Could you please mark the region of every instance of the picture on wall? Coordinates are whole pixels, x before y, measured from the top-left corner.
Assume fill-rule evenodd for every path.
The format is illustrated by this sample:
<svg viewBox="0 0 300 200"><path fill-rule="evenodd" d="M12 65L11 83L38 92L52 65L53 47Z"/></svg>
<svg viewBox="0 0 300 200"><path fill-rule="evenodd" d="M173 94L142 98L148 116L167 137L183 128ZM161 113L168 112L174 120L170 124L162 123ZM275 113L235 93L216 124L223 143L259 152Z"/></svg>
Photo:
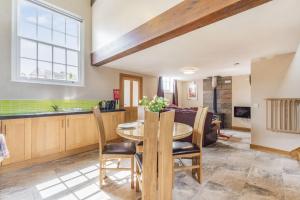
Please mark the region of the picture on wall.
<svg viewBox="0 0 300 200"><path fill-rule="evenodd" d="M197 100L197 94L198 96L197 91L197 84L195 82L191 82L188 86L188 100Z"/></svg>

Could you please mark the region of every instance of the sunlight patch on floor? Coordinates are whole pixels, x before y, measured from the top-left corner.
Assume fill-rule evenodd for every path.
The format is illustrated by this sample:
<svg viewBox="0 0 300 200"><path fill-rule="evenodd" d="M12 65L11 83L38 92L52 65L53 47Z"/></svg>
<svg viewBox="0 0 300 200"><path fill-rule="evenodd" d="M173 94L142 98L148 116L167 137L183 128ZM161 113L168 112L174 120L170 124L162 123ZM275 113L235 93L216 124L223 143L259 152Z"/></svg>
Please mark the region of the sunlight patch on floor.
<svg viewBox="0 0 300 200"><path fill-rule="evenodd" d="M84 183L91 179L96 178L99 174L99 169L97 165L93 165L84 168L64 175L58 178L53 179L36 185L35 187L39 192L42 198L45 199L55 195L60 195L58 194L65 191L69 188L72 188L79 185ZM73 194L72 193L60 198L60 199L65 200L80 199L83 195L79 192L81 191L77 191L77 193ZM92 189L95 190L96 188L98 193L100 191L98 186L94 184L89 187L86 188L85 193L88 196L92 196L95 192L91 193Z"/></svg>
<svg viewBox="0 0 300 200"><path fill-rule="evenodd" d="M71 188L78 185L83 183L89 180L87 178L83 176L78 176L80 177L77 177L73 179L69 180L65 182L64 182L68 188Z"/></svg>
<svg viewBox="0 0 300 200"><path fill-rule="evenodd" d="M68 189L67 188L64 184L60 183L62 184L58 184L50 187L44 190L40 191L40 194L43 199L45 199L59 193L64 191Z"/></svg>
<svg viewBox="0 0 300 200"><path fill-rule="evenodd" d="M109 200L112 198L108 194L100 190L99 186L99 182L89 184L83 188L76 190L81 185L87 183L88 181L99 177L99 164L95 164L63 175L57 178L37 184L35 187L39 192L42 198L43 199L56 197L60 200L92 200L94 199ZM131 181L127 180L130 175L130 171L122 171L118 172L114 172L107 175L108 179L119 185L126 184ZM107 161L106 164L107 167L113 167L117 166L117 162ZM73 189L68 193L67 189ZM106 171L109 172L109 170Z"/></svg>

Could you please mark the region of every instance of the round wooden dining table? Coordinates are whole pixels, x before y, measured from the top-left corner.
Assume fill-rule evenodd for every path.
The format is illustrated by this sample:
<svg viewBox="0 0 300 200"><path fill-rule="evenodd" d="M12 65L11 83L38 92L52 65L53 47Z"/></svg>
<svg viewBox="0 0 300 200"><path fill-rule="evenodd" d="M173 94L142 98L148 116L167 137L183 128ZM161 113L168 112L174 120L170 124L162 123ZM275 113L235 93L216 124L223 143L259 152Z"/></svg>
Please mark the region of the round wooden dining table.
<svg viewBox="0 0 300 200"><path fill-rule="evenodd" d="M144 130L144 126L143 122L131 122L133 123L129 123L119 124L116 130L116 133L123 138L135 141L143 141ZM191 135L193 131L193 128L190 126L182 123L176 122L174 122L173 133L173 140L176 140L181 139L187 137Z"/></svg>

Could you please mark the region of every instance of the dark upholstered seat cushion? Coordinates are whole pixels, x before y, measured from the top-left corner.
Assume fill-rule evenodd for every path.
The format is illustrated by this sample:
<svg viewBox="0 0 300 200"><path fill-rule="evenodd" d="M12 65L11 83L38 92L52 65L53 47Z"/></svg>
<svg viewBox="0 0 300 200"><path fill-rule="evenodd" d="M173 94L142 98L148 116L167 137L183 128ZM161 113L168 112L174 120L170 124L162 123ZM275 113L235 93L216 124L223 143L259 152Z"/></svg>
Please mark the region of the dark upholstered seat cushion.
<svg viewBox="0 0 300 200"><path fill-rule="evenodd" d="M135 158L137 162L137 164L138 164L140 169L142 169L143 158L143 154L141 153L137 153L135 154Z"/></svg>
<svg viewBox="0 0 300 200"><path fill-rule="evenodd" d="M174 143L173 141L173 155L188 154L195 153L199 153L200 151L199 147L196 145L192 143L188 142L175 141Z"/></svg>
<svg viewBox="0 0 300 200"><path fill-rule="evenodd" d="M135 143L133 142L121 142L119 143L110 143L105 145L103 152L103 154L118 154L131 155L135 154L136 150Z"/></svg>
<svg viewBox="0 0 300 200"><path fill-rule="evenodd" d="M140 141L135 144L138 146L143 146L143 141Z"/></svg>

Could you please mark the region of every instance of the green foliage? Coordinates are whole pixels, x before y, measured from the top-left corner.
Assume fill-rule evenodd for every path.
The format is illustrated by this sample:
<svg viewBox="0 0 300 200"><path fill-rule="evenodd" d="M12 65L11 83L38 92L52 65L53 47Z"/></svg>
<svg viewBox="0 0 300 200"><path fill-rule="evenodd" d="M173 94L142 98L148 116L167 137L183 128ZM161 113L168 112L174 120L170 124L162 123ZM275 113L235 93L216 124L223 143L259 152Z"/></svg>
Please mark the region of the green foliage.
<svg viewBox="0 0 300 200"><path fill-rule="evenodd" d="M148 110L152 112L159 112L165 108L167 105L168 107L168 100L162 97L160 97L154 96L152 100L151 101L148 97L144 96L142 100L139 101L140 105L145 106L146 110Z"/></svg>
<svg viewBox="0 0 300 200"><path fill-rule="evenodd" d="M54 111L57 112L59 110L59 106L57 105L53 105L51 106Z"/></svg>

